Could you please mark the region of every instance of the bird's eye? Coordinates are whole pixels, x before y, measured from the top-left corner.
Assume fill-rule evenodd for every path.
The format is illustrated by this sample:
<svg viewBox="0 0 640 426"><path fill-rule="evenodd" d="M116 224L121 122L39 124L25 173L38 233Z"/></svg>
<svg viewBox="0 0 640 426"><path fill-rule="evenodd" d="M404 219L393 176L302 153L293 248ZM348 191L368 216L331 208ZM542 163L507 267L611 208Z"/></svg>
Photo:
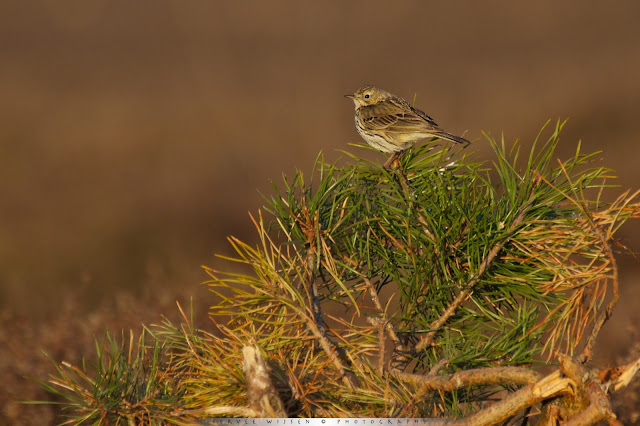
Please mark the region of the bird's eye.
<svg viewBox="0 0 640 426"><path fill-rule="evenodd" d="M370 98L370 95L369 94L365 94L364 97L366 99Z"/></svg>

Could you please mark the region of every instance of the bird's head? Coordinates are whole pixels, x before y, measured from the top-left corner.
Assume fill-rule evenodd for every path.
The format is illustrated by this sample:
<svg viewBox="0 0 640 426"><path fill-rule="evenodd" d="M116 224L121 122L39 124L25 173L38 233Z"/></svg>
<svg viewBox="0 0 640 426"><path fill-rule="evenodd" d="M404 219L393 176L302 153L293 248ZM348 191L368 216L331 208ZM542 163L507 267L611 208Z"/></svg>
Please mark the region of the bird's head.
<svg viewBox="0 0 640 426"><path fill-rule="evenodd" d="M367 85L358 89L354 94L344 96L354 101L356 109L366 106L375 104L388 98L391 98L393 95L383 90L371 85Z"/></svg>

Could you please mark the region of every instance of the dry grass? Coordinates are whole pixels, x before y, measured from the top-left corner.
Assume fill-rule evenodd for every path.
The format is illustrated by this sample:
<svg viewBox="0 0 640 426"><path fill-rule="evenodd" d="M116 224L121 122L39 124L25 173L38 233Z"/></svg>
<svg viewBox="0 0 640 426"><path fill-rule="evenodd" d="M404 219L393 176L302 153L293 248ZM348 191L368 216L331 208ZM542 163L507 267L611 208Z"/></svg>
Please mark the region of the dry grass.
<svg viewBox="0 0 640 426"><path fill-rule="evenodd" d="M37 320L29 319L7 306L0 313L0 379L3 384L0 388L0 424L23 425L35 425L58 424L63 420L55 405L25 405L19 401L56 401L28 377L44 380L55 371L51 362L41 351L46 350L49 357L56 362L66 361L77 366L83 357L89 361L96 360L95 339L100 340L107 329L118 337L121 331L132 329L136 335L141 331L141 324L160 323L163 315L178 323L181 318L175 303L178 299L183 306L189 306L189 300L180 295L168 292L137 295L125 290L120 290L109 298L105 299L88 309L85 294L67 292L64 304L55 315L47 315ZM207 292L203 287L200 296L194 302L194 313L198 326L207 326Z"/></svg>

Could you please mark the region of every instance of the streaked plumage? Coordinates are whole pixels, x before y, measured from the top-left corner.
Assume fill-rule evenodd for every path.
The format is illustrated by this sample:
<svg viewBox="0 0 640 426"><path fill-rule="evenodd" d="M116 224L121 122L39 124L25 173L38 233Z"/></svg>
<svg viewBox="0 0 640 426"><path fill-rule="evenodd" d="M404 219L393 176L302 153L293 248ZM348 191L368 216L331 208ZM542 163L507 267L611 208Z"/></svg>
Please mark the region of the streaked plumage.
<svg viewBox="0 0 640 426"><path fill-rule="evenodd" d="M410 147L417 142L426 138L437 138L458 143L470 144L466 139L451 134L442 130L432 118L421 110L414 108L405 100L381 89L371 86L363 86L352 95L344 95L354 101L355 107L355 122L358 133L371 146L385 153L398 153Z"/></svg>

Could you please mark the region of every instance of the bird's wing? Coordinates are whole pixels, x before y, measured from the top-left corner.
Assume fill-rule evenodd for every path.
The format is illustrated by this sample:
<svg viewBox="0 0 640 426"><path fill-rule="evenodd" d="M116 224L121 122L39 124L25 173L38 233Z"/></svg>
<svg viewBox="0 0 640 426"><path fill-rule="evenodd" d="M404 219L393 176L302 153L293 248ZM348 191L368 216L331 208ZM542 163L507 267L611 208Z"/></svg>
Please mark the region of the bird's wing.
<svg viewBox="0 0 640 426"><path fill-rule="evenodd" d="M390 101L384 101L376 104L364 107L360 109L360 117L369 129L384 130L400 133L412 133L422 131L437 130L437 125L432 118L422 111L413 108L406 104Z"/></svg>
<svg viewBox="0 0 640 426"><path fill-rule="evenodd" d="M438 126L434 119L421 110L411 107L412 112L417 115L421 118L426 121L431 125L435 127L439 127Z"/></svg>

